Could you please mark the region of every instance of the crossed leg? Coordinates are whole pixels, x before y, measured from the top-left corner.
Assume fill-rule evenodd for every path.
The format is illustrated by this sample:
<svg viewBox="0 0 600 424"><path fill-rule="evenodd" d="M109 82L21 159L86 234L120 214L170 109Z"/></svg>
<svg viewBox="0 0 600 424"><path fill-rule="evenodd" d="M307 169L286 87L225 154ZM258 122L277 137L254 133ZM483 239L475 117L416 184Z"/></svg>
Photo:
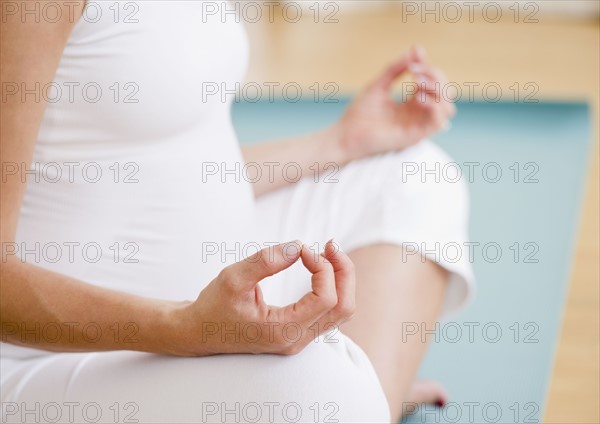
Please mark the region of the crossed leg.
<svg viewBox="0 0 600 424"><path fill-rule="evenodd" d="M468 208L468 191L465 184L416 175L410 178L402 171L407 164L425 169L433 169L453 162L451 158L431 141L425 140L415 146L396 153L377 156L350 163L338 171L336 184L317 184L307 178L297 184L266 196L258 202L258 212L274 240L282 241L299 239L311 245L323 242L332 237L348 252L355 265L357 276L357 309L354 319L344 324L340 329L363 349L373 364L389 403L394 419L400 418L405 403L444 403L447 394L434 382L414 381L427 347L420 334L403 339L402 323L413 323L433 329L442 311L452 312L467 300L472 282L470 265L464 256L457 262L448 261L441 255L429 255L443 263L443 268L434 260L423 261L416 251L431 250L433 246L459 244L467 240ZM279 305L293 302L311 288L304 277L292 271L262 285L266 298L275 299ZM406 245L407 254L403 254L402 242Z"/></svg>
<svg viewBox="0 0 600 424"><path fill-rule="evenodd" d="M390 406L392 419L399 419L403 412L403 404L408 403L438 402L445 397L443 389L434 382L415 382L416 373L426 351L427 343L422 341L420 335L402 339L402 323L414 323L433 328L442 308L448 272L435 263L428 261L423 262L419 255L403 255L402 246L387 244L378 244L357 249L349 253L355 265L357 277L356 313L353 319L342 326L342 331L360 345L371 360L382 385Z"/></svg>

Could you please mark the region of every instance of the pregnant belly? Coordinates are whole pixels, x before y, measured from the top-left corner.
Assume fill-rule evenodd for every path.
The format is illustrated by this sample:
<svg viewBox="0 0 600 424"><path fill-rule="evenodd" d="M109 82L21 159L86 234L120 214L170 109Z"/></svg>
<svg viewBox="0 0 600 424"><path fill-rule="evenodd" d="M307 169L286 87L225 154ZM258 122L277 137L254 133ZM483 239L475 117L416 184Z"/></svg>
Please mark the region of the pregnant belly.
<svg viewBox="0 0 600 424"><path fill-rule="evenodd" d="M188 134L164 143L157 143L136 151L113 152L109 155L97 153L93 161L76 161L78 166L64 164L74 159L59 156L56 149L49 152L37 152L36 158L45 157L45 161L76 170L70 179L65 171L60 181L43 174L29 180L17 233L17 243L12 247L14 255L25 261L101 286L147 296L169 299L193 299L226 264L240 260L244 253L244 246L254 239L254 201L251 186L236 170L243 168L242 158L232 132L220 132L221 140L207 139L206 133ZM77 173L87 165L86 177ZM89 177L101 175L95 182ZM91 168L102 170L92 173Z"/></svg>

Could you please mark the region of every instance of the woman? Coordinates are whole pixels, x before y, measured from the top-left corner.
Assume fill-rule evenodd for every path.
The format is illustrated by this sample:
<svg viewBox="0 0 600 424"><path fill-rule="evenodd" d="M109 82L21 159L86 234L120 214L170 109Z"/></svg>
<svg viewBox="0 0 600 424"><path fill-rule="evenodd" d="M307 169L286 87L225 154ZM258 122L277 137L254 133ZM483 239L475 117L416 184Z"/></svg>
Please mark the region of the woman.
<svg viewBox="0 0 600 424"><path fill-rule="evenodd" d="M208 82L231 87L242 80L249 50L242 27L234 18L206 17L204 2L64 2L56 14L42 3L30 2L28 12L15 3L5 10L2 32L2 276L2 411L5 422L35 421L98 422L307 422L391 422L417 402L445 402L445 392L435 383L415 382L416 371L427 346L421 334L404 337L407 322L431 330L441 314L458 308L469 295L472 279L468 262L431 254L427 246L466 241L466 192L463 186L433 179L407 178L400 172L406 162L430 169L451 160L426 138L445 126L455 110L433 87L446 81L417 48L410 51L362 91L339 121L317 133L240 149L230 122L230 101L203 94ZM424 82L415 96L400 105L391 101L390 90L395 79L409 71ZM333 161L339 167L334 184L317 183L310 177L293 184L274 167L292 163L307 177L329 170ZM248 182L235 171L250 162L262 177Z"/></svg>

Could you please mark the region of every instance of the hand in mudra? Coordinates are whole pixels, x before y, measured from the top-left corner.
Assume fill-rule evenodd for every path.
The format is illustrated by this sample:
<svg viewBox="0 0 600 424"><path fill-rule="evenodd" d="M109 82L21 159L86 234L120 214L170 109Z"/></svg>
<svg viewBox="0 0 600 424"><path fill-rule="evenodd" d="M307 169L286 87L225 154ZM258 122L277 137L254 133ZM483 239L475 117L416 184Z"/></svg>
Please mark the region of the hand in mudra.
<svg viewBox="0 0 600 424"><path fill-rule="evenodd" d="M374 81L363 90L352 102L336 126L340 135L339 140L342 149L350 160L391 151L397 151L417 143L444 128L455 113L455 105L442 95L447 79L441 71L428 64L421 49L413 47L399 61L391 65ZM394 80L407 73L411 73L415 78L418 85L415 92L403 102L398 102L393 99L391 90Z"/></svg>
<svg viewBox="0 0 600 424"><path fill-rule="evenodd" d="M190 302L179 309L178 318L182 344L177 350L187 356L196 356L225 353L270 353L287 355L298 353L319 335L333 329L352 317L355 307L355 277L353 265L349 257L330 241L321 254L317 254L298 242L285 243L264 249L241 261L226 267L200 294L195 302ZM312 290L295 303L284 307L274 307L265 303L259 282L268 277L285 270L300 259L311 275ZM286 326L295 328L286 336L283 330Z"/></svg>

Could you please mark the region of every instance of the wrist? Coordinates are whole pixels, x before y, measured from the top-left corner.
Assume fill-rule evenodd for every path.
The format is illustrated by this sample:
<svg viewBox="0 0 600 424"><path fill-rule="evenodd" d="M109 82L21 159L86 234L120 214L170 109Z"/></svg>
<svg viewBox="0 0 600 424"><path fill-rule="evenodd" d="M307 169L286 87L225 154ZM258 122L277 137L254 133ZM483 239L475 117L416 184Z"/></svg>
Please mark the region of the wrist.
<svg viewBox="0 0 600 424"><path fill-rule="evenodd" d="M365 149L369 144L362 141L365 139L365 131L355 126L350 125L343 119L341 119L328 129L332 142L335 146L335 153L338 157L342 166L352 161L361 159L369 156L375 153Z"/></svg>
<svg viewBox="0 0 600 424"><path fill-rule="evenodd" d="M194 322L193 315L190 307L193 303L189 301L182 301L180 302L165 302L161 307L157 315L157 320L156 333L159 345L156 353L160 353L177 356L200 356L204 354L197 349L203 336L194 329L198 327Z"/></svg>
<svg viewBox="0 0 600 424"><path fill-rule="evenodd" d="M335 162L338 166L343 166L355 159L358 159L355 154L348 149L346 141L346 132L342 122L339 121L323 130L322 135L324 142L321 146L325 144L327 152L327 157L330 158L330 162Z"/></svg>

